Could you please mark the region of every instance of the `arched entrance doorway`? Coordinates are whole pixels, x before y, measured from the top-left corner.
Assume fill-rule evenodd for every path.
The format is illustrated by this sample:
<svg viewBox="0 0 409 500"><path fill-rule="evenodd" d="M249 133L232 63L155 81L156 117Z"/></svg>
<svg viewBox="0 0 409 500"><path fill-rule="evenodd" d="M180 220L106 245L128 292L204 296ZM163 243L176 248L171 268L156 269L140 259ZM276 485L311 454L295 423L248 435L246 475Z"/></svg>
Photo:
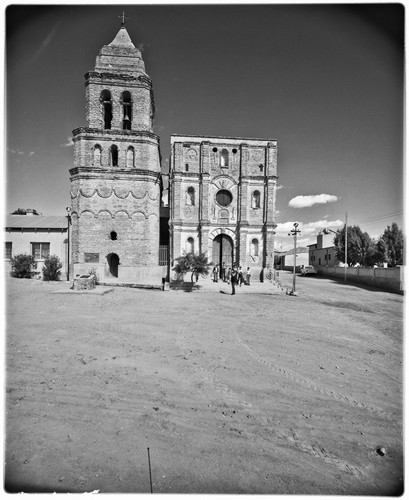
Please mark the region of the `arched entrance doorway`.
<svg viewBox="0 0 409 500"><path fill-rule="evenodd" d="M118 277L118 271L119 259L118 255L114 253L111 253L107 255L107 260L110 274L114 277Z"/></svg>
<svg viewBox="0 0 409 500"><path fill-rule="evenodd" d="M212 261L215 265L218 264L220 268L224 261L227 268L232 267L233 261L233 243L232 238L225 234L219 234L214 238L212 246Z"/></svg>

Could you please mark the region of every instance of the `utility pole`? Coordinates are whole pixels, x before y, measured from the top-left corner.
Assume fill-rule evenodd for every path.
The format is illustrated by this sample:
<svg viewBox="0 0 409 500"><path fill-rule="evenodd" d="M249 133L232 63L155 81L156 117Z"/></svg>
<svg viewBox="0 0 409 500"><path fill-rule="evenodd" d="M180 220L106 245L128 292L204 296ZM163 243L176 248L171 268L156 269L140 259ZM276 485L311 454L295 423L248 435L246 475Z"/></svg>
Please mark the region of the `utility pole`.
<svg viewBox="0 0 409 500"><path fill-rule="evenodd" d="M70 272L69 274L70 268L70 235L71 215L71 207L66 207L67 215L67 281L70 281Z"/></svg>
<svg viewBox="0 0 409 500"><path fill-rule="evenodd" d="M347 211L345 214L345 254L344 265L345 263L344 270L344 281L348 280L347 279L347 259L348 261L347 252Z"/></svg>
<svg viewBox="0 0 409 500"><path fill-rule="evenodd" d="M296 276L295 272L296 268L296 252L297 234L301 232L301 231L297 229L299 225L298 223L294 223L294 227L289 234L289 236L294 236L294 255L293 276L293 288L291 294L295 296L296 286Z"/></svg>

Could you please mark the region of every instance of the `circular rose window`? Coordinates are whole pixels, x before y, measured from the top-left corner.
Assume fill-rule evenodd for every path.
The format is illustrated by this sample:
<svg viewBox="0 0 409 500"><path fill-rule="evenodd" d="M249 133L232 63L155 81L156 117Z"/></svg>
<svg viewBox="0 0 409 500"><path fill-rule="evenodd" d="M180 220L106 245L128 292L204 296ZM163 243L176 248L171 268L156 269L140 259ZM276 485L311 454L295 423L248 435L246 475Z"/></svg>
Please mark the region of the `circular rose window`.
<svg viewBox="0 0 409 500"><path fill-rule="evenodd" d="M230 191L226 190L219 190L216 194L216 200L219 205L225 207L231 204L233 197Z"/></svg>

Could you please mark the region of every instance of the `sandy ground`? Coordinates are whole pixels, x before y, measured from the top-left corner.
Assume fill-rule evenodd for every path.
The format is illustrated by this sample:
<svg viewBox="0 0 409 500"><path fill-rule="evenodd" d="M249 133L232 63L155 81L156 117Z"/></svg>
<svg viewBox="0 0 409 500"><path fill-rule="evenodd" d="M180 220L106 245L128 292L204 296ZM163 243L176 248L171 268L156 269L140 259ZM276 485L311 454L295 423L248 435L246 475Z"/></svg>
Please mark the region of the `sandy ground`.
<svg viewBox="0 0 409 500"><path fill-rule="evenodd" d="M54 294L69 285L7 278L6 387L6 448L5 487L8 492L150 492L149 450L153 493L222 493L392 495L403 493L402 401L403 397L403 296L362 288L317 277L298 278L298 297L257 292L229 295L218 292L228 285L216 284L214 290L190 293L179 291L164 292L119 288L105 295ZM283 284L292 282L289 273L280 273Z"/></svg>

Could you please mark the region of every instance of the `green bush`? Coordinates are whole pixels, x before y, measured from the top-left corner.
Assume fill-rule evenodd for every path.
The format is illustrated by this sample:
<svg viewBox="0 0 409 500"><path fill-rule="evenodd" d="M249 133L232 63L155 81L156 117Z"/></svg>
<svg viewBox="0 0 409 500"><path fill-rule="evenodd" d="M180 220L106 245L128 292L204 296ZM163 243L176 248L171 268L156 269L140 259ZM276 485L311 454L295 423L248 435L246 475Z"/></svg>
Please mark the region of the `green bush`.
<svg viewBox="0 0 409 500"><path fill-rule="evenodd" d="M10 259L11 269L10 276L17 278L32 278L34 270L37 269L37 263L34 258L30 255L26 254L19 254Z"/></svg>
<svg viewBox="0 0 409 500"><path fill-rule="evenodd" d="M45 259L43 269L42 267L43 275L43 281L58 281L60 277L61 273L60 269L62 268L62 264L58 256L52 255Z"/></svg>

